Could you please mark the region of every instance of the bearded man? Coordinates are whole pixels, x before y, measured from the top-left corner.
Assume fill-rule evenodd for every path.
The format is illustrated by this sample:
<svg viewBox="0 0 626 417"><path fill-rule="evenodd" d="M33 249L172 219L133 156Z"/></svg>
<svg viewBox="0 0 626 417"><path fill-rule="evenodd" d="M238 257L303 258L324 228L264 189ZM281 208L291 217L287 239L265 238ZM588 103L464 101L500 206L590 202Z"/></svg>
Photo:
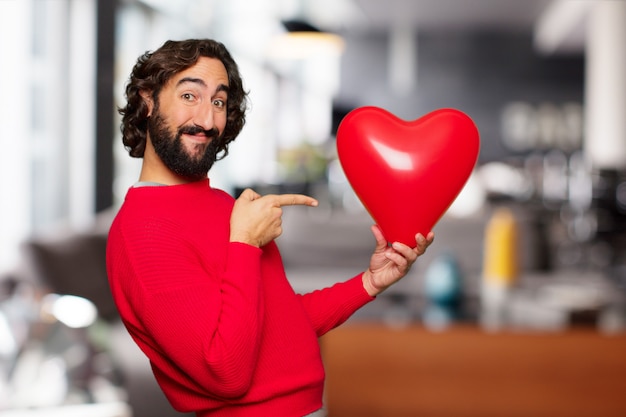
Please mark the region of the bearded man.
<svg viewBox="0 0 626 417"><path fill-rule="evenodd" d="M236 199L211 185L208 173L214 163L228 154L228 147L244 126L248 99L237 65L223 44L210 39L169 41L160 48L139 57L126 88L127 105L121 109L123 142L132 157L144 158L138 182L131 187L110 229L107 251L107 267L111 290L121 317L129 333L148 358L159 385L174 408L183 412L194 412L199 417L282 416L323 415L324 368L317 339L349 318L356 310L375 299L378 294L402 278L434 238L417 235L415 249L397 242L388 246L378 226L371 226L376 245L368 267L356 276L330 287L305 294L296 294L288 282L275 239L282 233L282 207L289 205L317 206L315 198L299 194L261 195L248 188Z"/></svg>

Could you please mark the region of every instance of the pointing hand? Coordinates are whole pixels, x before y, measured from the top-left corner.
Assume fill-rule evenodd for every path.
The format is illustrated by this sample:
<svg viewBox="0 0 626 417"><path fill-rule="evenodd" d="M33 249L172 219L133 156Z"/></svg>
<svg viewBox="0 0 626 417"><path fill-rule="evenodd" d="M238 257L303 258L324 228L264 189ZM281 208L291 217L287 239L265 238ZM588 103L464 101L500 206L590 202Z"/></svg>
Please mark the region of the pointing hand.
<svg viewBox="0 0 626 417"><path fill-rule="evenodd" d="M250 189L245 189L236 201L230 219L230 241L246 243L253 246L262 247L282 234L282 207L294 205L317 206L318 202L314 198L299 194L274 194L262 196Z"/></svg>

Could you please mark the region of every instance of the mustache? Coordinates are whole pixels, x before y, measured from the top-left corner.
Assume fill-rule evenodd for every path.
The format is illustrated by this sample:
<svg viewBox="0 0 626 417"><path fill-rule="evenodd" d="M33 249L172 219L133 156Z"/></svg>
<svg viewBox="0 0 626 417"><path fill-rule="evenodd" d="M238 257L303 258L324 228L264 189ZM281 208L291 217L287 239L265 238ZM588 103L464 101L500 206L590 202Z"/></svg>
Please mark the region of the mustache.
<svg viewBox="0 0 626 417"><path fill-rule="evenodd" d="M194 125L192 126L184 126L178 129L178 134L180 135L184 134L193 135L202 134L210 139L216 138L219 136L219 132L216 128L212 128L208 130L206 130L199 126Z"/></svg>

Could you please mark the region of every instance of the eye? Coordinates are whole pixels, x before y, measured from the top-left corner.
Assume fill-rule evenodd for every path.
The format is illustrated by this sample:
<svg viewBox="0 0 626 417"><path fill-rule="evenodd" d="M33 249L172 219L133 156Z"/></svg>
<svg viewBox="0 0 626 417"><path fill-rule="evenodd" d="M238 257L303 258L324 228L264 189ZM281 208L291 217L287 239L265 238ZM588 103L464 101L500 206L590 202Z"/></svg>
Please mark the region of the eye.
<svg viewBox="0 0 626 417"><path fill-rule="evenodd" d="M188 101L190 102L195 100L195 95L191 93L183 93L181 96L181 97L184 101Z"/></svg>
<svg viewBox="0 0 626 417"><path fill-rule="evenodd" d="M222 109L226 107L226 101L222 99L217 99L213 100L214 107L215 105L217 108Z"/></svg>

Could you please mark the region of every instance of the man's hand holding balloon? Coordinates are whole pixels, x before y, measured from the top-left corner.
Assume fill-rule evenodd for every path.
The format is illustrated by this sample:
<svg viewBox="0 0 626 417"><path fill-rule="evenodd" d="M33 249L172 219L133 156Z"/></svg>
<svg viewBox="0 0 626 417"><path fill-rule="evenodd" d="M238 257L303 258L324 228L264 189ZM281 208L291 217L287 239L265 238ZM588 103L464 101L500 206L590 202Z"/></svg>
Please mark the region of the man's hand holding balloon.
<svg viewBox="0 0 626 417"><path fill-rule="evenodd" d="M414 249L400 242L395 242L389 246L379 227L375 225L371 228L376 240L376 247L374 252L371 257L368 270L363 273L363 285L368 294L373 297L377 295L398 281L406 275L417 258L423 254L434 239L434 233L430 231L426 237L419 233L415 237L417 245Z"/></svg>

